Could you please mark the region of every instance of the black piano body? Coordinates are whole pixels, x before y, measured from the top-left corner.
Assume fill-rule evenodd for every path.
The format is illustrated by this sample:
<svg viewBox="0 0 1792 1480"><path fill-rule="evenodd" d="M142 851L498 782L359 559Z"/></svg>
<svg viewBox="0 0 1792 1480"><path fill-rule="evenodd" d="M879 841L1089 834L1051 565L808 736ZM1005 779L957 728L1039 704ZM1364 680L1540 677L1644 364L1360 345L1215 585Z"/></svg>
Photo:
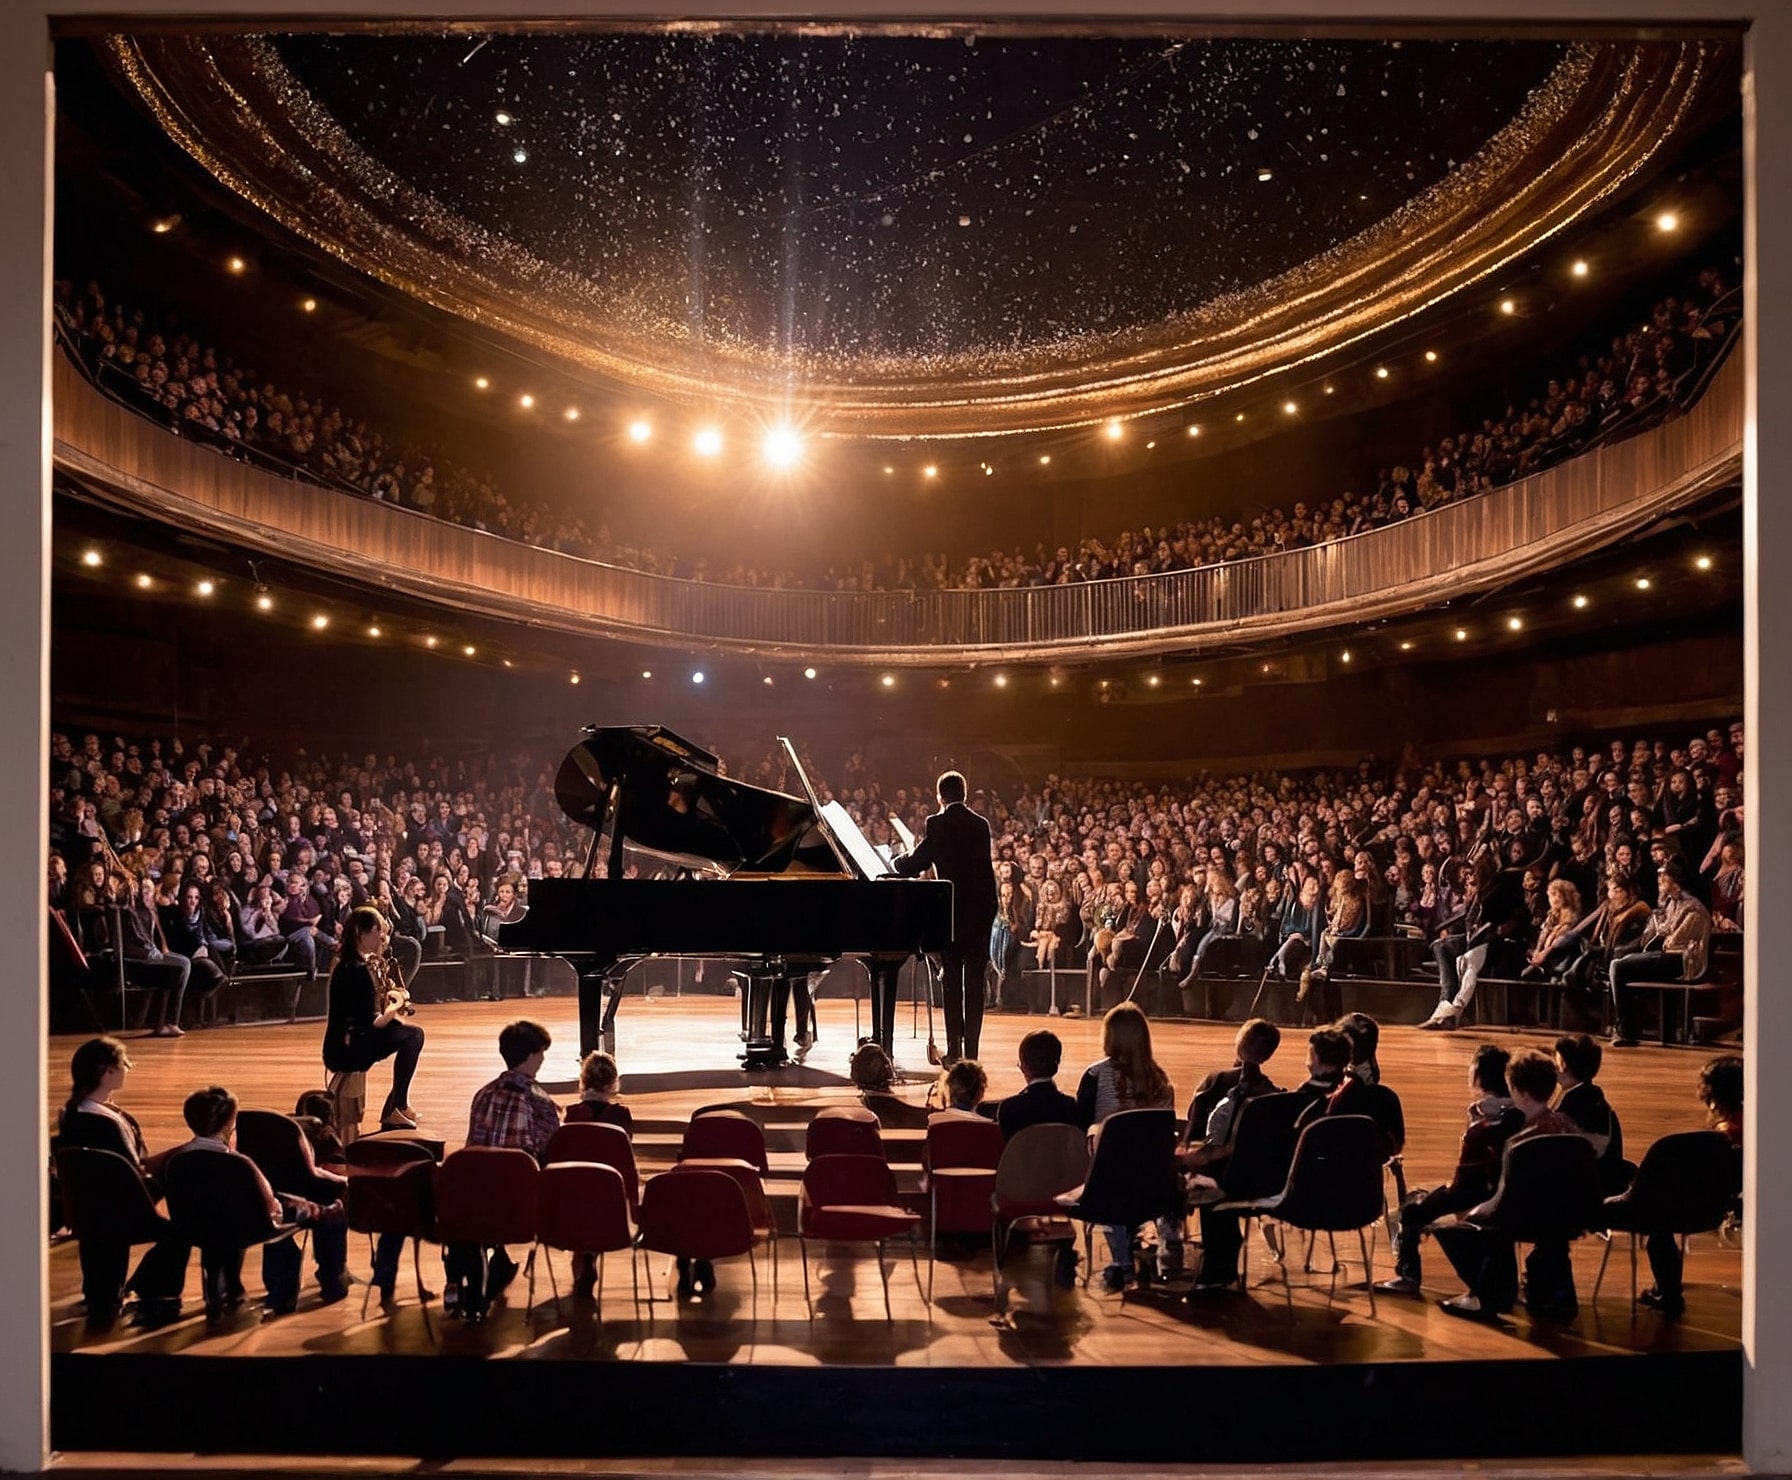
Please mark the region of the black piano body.
<svg viewBox="0 0 1792 1480"><path fill-rule="evenodd" d="M951 885L945 881L896 879L842 808L819 804L787 741L785 746L808 797L757 787L723 775L717 757L659 726L590 728L562 765L555 787L566 815L595 832L585 877L532 880L526 916L500 929L499 948L563 956L580 970L580 1055L603 1044L613 1028L623 971L635 960L648 955L690 955L739 961L749 983L746 1059L750 1065L777 1062L784 1054L774 1000L793 974L851 955L894 961L946 947L952 939ZM624 877L630 867L671 877ZM594 877L600 857L607 860L609 877Z"/></svg>

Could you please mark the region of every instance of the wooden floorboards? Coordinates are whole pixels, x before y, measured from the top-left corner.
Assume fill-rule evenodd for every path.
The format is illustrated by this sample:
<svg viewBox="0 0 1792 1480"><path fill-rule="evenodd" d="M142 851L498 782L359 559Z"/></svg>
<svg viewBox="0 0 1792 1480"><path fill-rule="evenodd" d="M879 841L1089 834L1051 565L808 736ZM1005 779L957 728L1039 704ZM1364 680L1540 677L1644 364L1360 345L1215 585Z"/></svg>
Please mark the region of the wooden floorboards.
<svg viewBox="0 0 1792 1480"><path fill-rule="evenodd" d="M763 1259L757 1296L743 1260L724 1265L717 1295L696 1305L634 1303L627 1258L609 1258L601 1312L552 1298L545 1265L538 1268L533 1312L521 1280L487 1325L468 1328L416 1303L407 1262L399 1310L362 1319L360 1295L326 1309L309 1290L297 1314L263 1324L248 1317L213 1328L197 1315L159 1331L89 1332L78 1317L79 1273L72 1244L51 1251L51 1314L56 1351L229 1356L447 1354L522 1360L887 1367L1219 1366L1510 1360L1735 1350L1740 1332L1740 1254L1698 1238L1688 1264L1688 1314L1676 1323L1630 1309L1628 1257L1618 1245L1598 1304L1589 1300L1602 1246L1586 1239L1574 1253L1583 1311L1569 1326L1534 1325L1522 1316L1495 1327L1459 1322L1422 1301L1383 1298L1371 1319L1353 1239L1335 1293L1329 1276L1296 1274L1291 1309L1259 1241L1251 1249L1252 1291L1193 1310L1155 1290L1127 1298L1051 1288L1042 1257L1022 1274L1009 1324L993 1325L987 1249L939 1264L934 1305L925 1303L926 1258L898 1254L890 1264L895 1320L885 1323L875 1264L852 1249L812 1251L813 1317L805 1302L795 1240L785 1240L776 1297ZM741 1099L771 1109L851 1101L843 1076L854 1033L851 1002L826 1001L805 1084L742 1076L735 1067L737 1006L727 998L629 999L619 1026L619 1056L646 1172L670 1159L679 1123L700 1106ZM134 1068L120 1099L142 1122L153 1151L183 1138L179 1102L192 1087L221 1082L247 1105L289 1110L300 1091L320 1084L319 1023L195 1031L181 1040L130 1039ZM516 1016L534 1016L557 1035L541 1078L567 1102L576 1073L576 1003L560 998L439 1004L418 1013L429 1036L412 1099L426 1126L459 1146L472 1091L498 1071L497 1029ZM1393 1026L1383 1040L1384 1077L1406 1106L1408 1183L1429 1186L1448 1176L1467 1101L1466 1066L1480 1033L1434 1034ZM1642 1047L1609 1054L1603 1079L1634 1158L1655 1136L1701 1123L1693 1088L1703 1052ZM1203 1073L1231 1062L1232 1027L1166 1021L1155 1025L1157 1050L1183 1101ZM995 1096L1020 1086L1014 1055L1020 1034L1049 1020L995 1015L986 1022L983 1055ZM1099 1052L1100 1022L1049 1019L1065 1043L1065 1088ZM1270 1071L1284 1084L1298 1080L1304 1036L1291 1031ZM66 1094L68 1057L80 1038L65 1037L50 1044L51 1095ZM904 1004L897 1057L924 1071L925 1023L915 1038ZM1426 1263L1432 1298L1460 1288L1435 1254ZM778 1187L793 1188L800 1154L775 1156ZM1497 1042L1548 1046L1546 1035L1491 1032ZM663 1260L640 1271L665 1294ZM426 1279L440 1286L439 1256L425 1252ZM368 1249L357 1240L350 1266L365 1275ZM370 1100L384 1094L384 1066L370 1075ZM1376 1248L1378 1274L1389 1273L1385 1239ZM561 1255L553 1263L564 1296L569 1272Z"/></svg>

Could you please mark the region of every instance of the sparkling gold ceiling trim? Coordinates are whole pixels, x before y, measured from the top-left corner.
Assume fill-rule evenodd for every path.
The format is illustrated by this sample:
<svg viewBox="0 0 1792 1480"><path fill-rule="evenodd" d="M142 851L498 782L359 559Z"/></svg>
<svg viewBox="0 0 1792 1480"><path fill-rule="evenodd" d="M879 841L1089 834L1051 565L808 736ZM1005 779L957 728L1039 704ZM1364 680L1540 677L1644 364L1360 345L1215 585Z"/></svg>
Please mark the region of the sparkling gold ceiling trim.
<svg viewBox="0 0 1792 1480"><path fill-rule="evenodd" d="M1722 46L1710 41L1578 45L1489 144L1442 180L1354 237L1282 274L1137 331L1079 336L1010 352L839 360L698 340L687 324L640 310L627 282L596 285L451 212L362 150L286 69L271 42L260 36L108 37L108 56L168 133L214 175L284 225L354 266L430 304L657 397L800 421L815 435L962 438L1078 426L1190 404L1329 355L1486 278L1583 216L1641 170L1686 124Z"/></svg>

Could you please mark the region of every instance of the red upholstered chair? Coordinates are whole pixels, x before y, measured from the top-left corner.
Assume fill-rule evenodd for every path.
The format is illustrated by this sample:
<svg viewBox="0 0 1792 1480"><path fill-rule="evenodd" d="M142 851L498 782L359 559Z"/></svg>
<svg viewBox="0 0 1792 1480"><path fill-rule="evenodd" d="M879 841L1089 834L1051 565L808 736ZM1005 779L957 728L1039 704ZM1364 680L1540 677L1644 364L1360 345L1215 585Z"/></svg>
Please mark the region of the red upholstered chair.
<svg viewBox="0 0 1792 1480"><path fill-rule="evenodd" d="M923 1153L924 1186L929 1202L930 1253L927 1295L932 1302L938 1237L943 1233L982 1233L986 1227L1004 1140L1000 1126L990 1119L947 1110L929 1118Z"/></svg>
<svg viewBox="0 0 1792 1480"><path fill-rule="evenodd" d="M1005 1307L1006 1283L1003 1263L1010 1240L1017 1235L1031 1244L1076 1244L1077 1231L1057 1201L1058 1196L1084 1184L1087 1178L1090 1158L1087 1134L1078 1125L1042 1124L1025 1128L1004 1146L989 1203L992 1219L992 1253L995 1302L999 1314Z"/></svg>
<svg viewBox="0 0 1792 1480"><path fill-rule="evenodd" d="M487 1247L517 1244L533 1247L536 1237L540 1168L529 1153L516 1148L466 1147L447 1156L436 1177L436 1234L442 1243ZM533 1269L531 1264L529 1302L532 1306Z"/></svg>
<svg viewBox="0 0 1792 1480"><path fill-rule="evenodd" d="M544 1166L566 1161L590 1162L613 1167L622 1176L631 1217L638 1217L640 1198L640 1181L632 1144L627 1132L617 1125L604 1123L573 1123L562 1125L551 1137L543 1157Z"/></svg>
<svg viewBox="0 0 1792 1480"><path fill-rule="evenodd" d="M819 1111L806 1128L805 1157L811 1161L820 1156L839 1154L885 1156L880 1124L875 1114L862 1106L831 1106Z"/></svg>
<svg viewBox="0 0 1792 1480"><path fill-rule="evenodd" d="M435 1162L428 1147L415 1140L382 1135L357 1139L346 1146L349 1186L345 1205L349 1231L367 1234L371 1246L375 1237L389 1235L412 1241L413 1265L419 1302L426 1305L434 1296L424 1285L420 1262L421 1242L435 1237L434 1220ZM363 1317L373 1293L371 1282L364 1295Z"/></svg>
<svg viewBox="0 0 1792 1480"><path fill-rule="evenodd" d="M757 1240L768 1244L771 1255L774 1302L778 1292L778 1230L760 1170L741 1157L711 1157L685 1157L668 1170L670 1174L699 1170L722 1172L735 1180L744 1195Z"/></svg>
<svg viewBox="0 0 1792 1480"><path fill-rule="evenodd" d="M799 1204L799 1235L802 1245L806 1301L813 1319L809 1290L807 1243L811 1240L827 1242L871 1242L875 1246L887 1318L891 1319L888 1275L883 1256L885 1240L902 1234L912 1237L920 1216L900 1206L894 1174L883 1155L822 1154L810 1161L803 1176Z"/></svg>
<svg viewBox="0 0 1792 1480"><path fill-rule="evenodd" d="M639 1215L640 1245L643 1249L689 1260L713 1260L747 1254L750 1263L755 1303L757 1298L756 1236L746 1197L735 1177L724 1171L706 1168L679 1168L650 1179L644 1190ZM649 1283L650 1307L654 1301L654 1280Z"/></svg>
<svg viewBox="0 0 1792 1480"><path fill-rule="evenodd" d="M715 1110L699 1113L687 1126L679 1154L679 1160L717 1158L739 1159L756 1168L762 1177L770 1172L763 1129L754 1119L737 1111Z"/></svg>
<svg viewBox="0 0 1792 1480"><path fill-rule="evenodd" d="M638 1269L631 1254L636 1240L623 1174L612 1166L590 1162L560 1161L543 1167L538 1185L537 1242L545 1247L596 1258L596 1293L600 1312L604 1253L630 1250L636 1301L639 1297ZM546 1262L556 1302L559 1296L551 1257Z"/></svg>

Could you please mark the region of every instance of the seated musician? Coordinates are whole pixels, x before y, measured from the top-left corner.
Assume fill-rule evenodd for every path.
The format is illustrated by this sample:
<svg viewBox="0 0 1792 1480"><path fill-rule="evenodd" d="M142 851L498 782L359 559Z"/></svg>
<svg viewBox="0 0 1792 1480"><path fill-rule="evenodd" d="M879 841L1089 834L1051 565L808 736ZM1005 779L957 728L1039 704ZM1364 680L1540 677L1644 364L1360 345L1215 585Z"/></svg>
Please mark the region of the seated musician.
<svg viewBox="0 0 1792 1480"><path fill-rule="evenodd" d="M345 927L342 953L330 977L328 991L328 1019L323 1049L324 1064L332 1073L364 1071L387 1056L394 1059L393 1082L381 1113L382 1129L415 1129L418 1120L408 1104L411 1083L425 1039L424 1029L400 1020L400 1005L388 1005L387 994L374 977L377 970L384 978L391 927L385 916L373 906L360 906L351 912ZM400 978L395 965L388 974L395 984Z"/></svg>

